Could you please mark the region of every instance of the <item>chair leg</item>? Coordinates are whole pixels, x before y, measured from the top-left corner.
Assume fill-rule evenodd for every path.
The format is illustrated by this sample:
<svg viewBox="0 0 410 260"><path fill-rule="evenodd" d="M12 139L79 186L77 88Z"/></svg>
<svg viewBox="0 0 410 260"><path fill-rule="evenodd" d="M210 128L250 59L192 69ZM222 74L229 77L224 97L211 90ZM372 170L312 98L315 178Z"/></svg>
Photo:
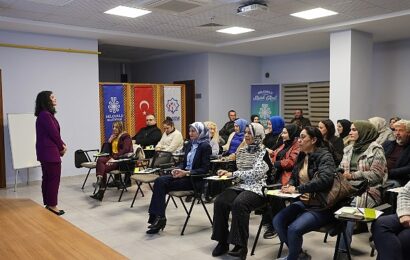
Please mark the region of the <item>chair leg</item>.
<svg viewBox="0 0 410 260"><path fill-rule="evenodd" d="M277 258L280 258L281 256L284 243L282 242L281 241L277 256Z"/></svg>
<svg viewBox="0 0 410 260"><path fill-rule="evenodd" d="M213 223L212 218L211 218L209 213L201 196L198 200L202 205L206 213L211 225L213 225Z"/></svg>
<svg viewBox="0 0 410 260"><path fill-rule="evenodd" d="M257 245L261 230L262 228L263 218L261 215L261 219L258 229L253 245L251 252L251 255L255 255L254 254L256 248L256 244Z"/></svg>
<svg viewBox="0 0 410 260"><path fill-rule="evenodd" d="M375 256L375 250L374 246L371 250L370 256L373 257Z"/></svg>
<svg viewBox="0 0 410 260"><path fill-rule="evenodd" d="M138 192L140 191L142 195L142 197L144 197L144 193L142 191L141 187L142 183L140 183L136 182L136 183L138 187L133 198L132 204L131 204L130 208L132 208L136 199Z"/></svg>
<svg viewBox="0 0 410 260"><path fill-rule="evenodd" d="M188 210L186 207L186 206L182 198L183 197L179 197L180 200L183 206L186 213L187 215L189 211ZM196 201L194 199L191 201Z"/></svg>
<svg viewBox="0 0 410 260"><path fill-rule="evenodd" d="M88 171L88 172L81 188L82 189L84 189L84 187L86 183L88 178L91 171L91 167Z"/></svg>
<svg viewBox="0 0 410 260"><path fill-rule="evenodd" d="M187 211L184 203L183 202L182 198L180 198L181 202L182 202L187 214L187 215L183 228L181 232L181 236L185 234L184 233L186 227L192 211L193 209L194 203L195 205L196 198L194 197L191 203L191 205L189 211Z"/></svg>
<svg viewBox="0 0 410 260"><path fill-rule="evenodd" d="M324 238L323 242L326 243L327 243L327 240L329 232L326 232Z"/></svg>

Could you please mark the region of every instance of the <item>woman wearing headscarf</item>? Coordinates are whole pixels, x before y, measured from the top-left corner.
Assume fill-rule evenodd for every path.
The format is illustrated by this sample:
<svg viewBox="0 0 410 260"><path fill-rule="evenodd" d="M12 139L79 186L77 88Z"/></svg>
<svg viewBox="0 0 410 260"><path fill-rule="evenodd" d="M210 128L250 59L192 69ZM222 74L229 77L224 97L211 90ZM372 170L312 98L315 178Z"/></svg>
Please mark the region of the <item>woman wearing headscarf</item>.
<svg viewBox="0 0 410 260"><path fill-rule="evenodd" d="M339 137L343 139L343 143L345 147L351 143L349 135L351 124L352 123L348 120L346 119L342 119L337 121L337 131L339 135Z"/></svg>
<svg viewBox="0 0 410 260"><path fill-rule="evenodd" d="M212 253L213 256L219 256L225 254L229 249L229 243L235 246L228 254L240 257L240 259L246 259L247 251L247 243L249 235L249 219L251 211L264 204L264 200L262 192L262 188L266 183L266 173L271 169L271 163L268 154L261 143L264 135L264 130L262 125L257 123L252 123L246 128L244 140L246 144L237 150L236 161L238 170L233 172L229 172L225 170L219 170L217 175L222 176L235 177L240 180L239 184L229 188L216 197L214 204L213 229L212 240L219 241ZM231 227L229 231L228 221L230 212L232 214Z"/></svg>
<svg viewBox="0 0 410 260"><path fill-rule="evenodd" d="M292 171L295 165L300 149L298 143L299 132L299 127L294 124L286 125L282 132L281 136L284 143L274 151L271 155L271 160L274 166L273 171L273 175L271 178L268 173L268 178L267 183L270 179L270 183L267 184L280 184L283 186L287 185L292 175ZM283 200L273 197L268 210L266 210L263 216L263 222L265 227L265 231L263 237L266 239L273 238L276 234L272 224L272 220L276 213L285 207Z"/></svg>
<svg viewBox="0 0 410 260"><path fill-rule="evenodd" d="M354 121L351 126L350 138L355 144L345 147L342 161L339 166L344 169L344 175L347 180L362 180L366 179L369 183L369 189L361 197L357 197L354 205L358 207L373 208L381 203L381 193L377 188L384 184L387 178L387 163L382 146L376 142L378 135L377 131L373 124L367 121ZM346 229L348 244L350 246L351 239L353 232L354 222L349 222ZM340 249L343 251L347 247L342 239Z"/></svg>
<svg viewBox="0 0 410 260"><path fill-rule="evenodd" d="M285 125L285 122L283 118L279 116L272 116L267 122L268 129L268 133L266 135L263 141L263 143L268 150L269 154L272 154L275 149L279 147L282 143L281 134L283 129Z"/></svg>
<svg viewBox="0 0 410 260"><path fill-rule="evenodd" d="M223 150L226 151L224 155L229 155L235 153L237 149L242 142L244 138L244 132L247 124L248 124L246 120L240 118L235 120L234 127L235 131L229 136L227 143L223 146Z"/></svg>
<svg viewBox="0 0 410 260"><path fill-rule="evenodd" d="M155 179L153 193L149 209L149 218L148 223L150 223L149 230L145 233L150 234L158 233L160 229L164 230L166 223L165 211L166 207L165 200L166 195L169 191L188 190L192 190L193 188L189 175L204 174L208 173L210 166L210 158L212 151L209 142L209 131L202 122L193 122L189 127L189 131L190 141L185 148L185 155L182 163L179 168L172 171L172 175L165 175ZM195 185L200 186L203 179L197 178Z"/></svg>
<svg viewBox="0 0 410 260"><path fill-rule="evenodd" d="M376 140L377 143L381 145L386 141L395 141L395 137L393 132L389 127L385 119L380 117L373 117L368 119L370 123L372 123L375 127L379 135L377 139Z"/></svg>

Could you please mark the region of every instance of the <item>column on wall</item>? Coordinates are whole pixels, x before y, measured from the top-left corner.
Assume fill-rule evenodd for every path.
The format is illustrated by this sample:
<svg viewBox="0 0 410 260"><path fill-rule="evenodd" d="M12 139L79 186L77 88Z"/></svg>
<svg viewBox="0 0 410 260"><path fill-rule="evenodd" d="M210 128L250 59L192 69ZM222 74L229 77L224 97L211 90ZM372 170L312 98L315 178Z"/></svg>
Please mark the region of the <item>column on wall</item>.
<svg viewBox="0 0 410 260"><path fill-rule="evenodd" d="M373 49L373 45L372 36L368 33L350 30L335 32L330 34L330 100L329 115L331 119L335 121L344 118L352 120L361 119L366 119L373 116L370 110L372 97L371 92L371 77Z"/></svg>

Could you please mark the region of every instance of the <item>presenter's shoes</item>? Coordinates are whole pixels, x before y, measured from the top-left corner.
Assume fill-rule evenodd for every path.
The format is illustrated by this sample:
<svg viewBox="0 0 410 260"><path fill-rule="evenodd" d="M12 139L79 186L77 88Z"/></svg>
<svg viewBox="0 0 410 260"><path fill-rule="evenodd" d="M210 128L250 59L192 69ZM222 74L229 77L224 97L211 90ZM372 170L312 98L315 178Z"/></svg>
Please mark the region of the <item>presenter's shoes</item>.
<svg viewBox="0 0 410 260"><path fill-rule="evenodd" d="M158 216L154 221L152 225L149 226L149 230L146 231L147 234L155 234L159 232L159 230L164 230L164 229L166 225L166 221L167 223L166 217L162 217Z"/></svg>
<svg viewBox="0 0 410 260"><path fill-rule="evenodd" d="M104 190L99 190L96 194L89 196L92 198L97 200L102 201L104 196Z"/></svg>
<svg viewBox="0 0 410 260"><path fill-rule="evenodd" d="M48 206L45 206L45 208L57 215L60 216L64 214L66 212L63 210L57 210L57 211Z"/></svg>
<svg viewBox="0 0 410 260"><path fill-rule="evenodd" d="M239 257L242 260L242 259L246 259L247 253L248 251L246 247L242 247L242 246L235 245L235 246L232 250L228 252L228 254L235 257Z"/></svg>
<svg viewBox="0 0 410 260"><path fill-rule="evenodd" d="M212 252L212 256L216 257L219 256L223 255L228 252L229 248L229 245L227 243L223 243L219 242Z"/></svg>

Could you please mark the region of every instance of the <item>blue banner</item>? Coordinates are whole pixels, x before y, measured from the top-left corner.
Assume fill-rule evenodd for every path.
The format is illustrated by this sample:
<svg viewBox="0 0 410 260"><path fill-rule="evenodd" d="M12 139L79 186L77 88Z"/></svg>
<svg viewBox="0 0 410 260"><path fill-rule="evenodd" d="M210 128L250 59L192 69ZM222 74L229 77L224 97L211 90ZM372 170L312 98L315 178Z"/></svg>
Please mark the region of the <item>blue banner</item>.
<svg viewBox="0 0 410 260"><path fill-rule="evenodd" d="M104 120L104 125L105 140L106 142L112 133L112 125L114 121L124 121L124 104L123 85L103 85L103 98Z"/></svg>
<svg viewBox="0 0 410 260"><path fill-rule="evenodd" d="M266 129L267 125L267 122L271 116L278 115L280 110L279 103L280 105L279 84L268 84L264 85L251 85L251 114L255 114L259 116L260 122Z"/></svg>

